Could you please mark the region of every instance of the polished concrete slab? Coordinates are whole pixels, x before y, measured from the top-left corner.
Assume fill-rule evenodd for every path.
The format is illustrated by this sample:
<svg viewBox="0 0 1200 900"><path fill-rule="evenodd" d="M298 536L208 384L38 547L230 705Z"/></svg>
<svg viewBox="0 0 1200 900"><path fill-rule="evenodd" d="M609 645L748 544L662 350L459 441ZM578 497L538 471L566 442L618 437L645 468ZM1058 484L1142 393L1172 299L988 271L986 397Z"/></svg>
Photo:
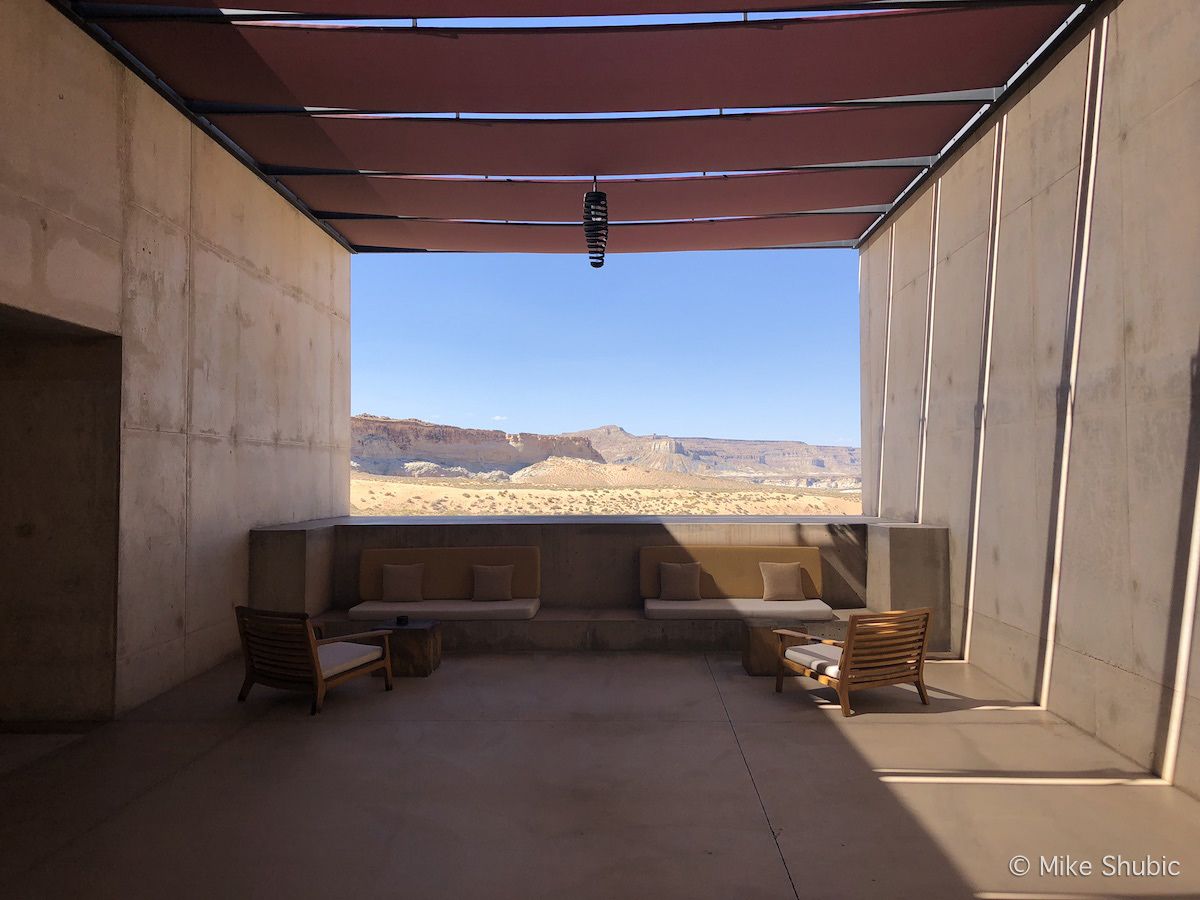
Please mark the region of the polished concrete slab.
<svg viewBox="0 0 1200 900"><path fill-rule="evenodd" d="M934 703L924 708L909 689L888 688L856 695L856 716L843 720L828 689L794 678L776 696L771 679L746 677L736 654L547 653L447 657L431 679L402 679L390 694L375 679L361 679L332 691L322 716L309 718L305 699L259 687L239 706L240 665L224 664L74 741L44 745L41 755L0 775L0 895L13 898L178 897L668 898L1200 896L1200 803L1146 775L1128 760L1051 714L1030 707L986 675L962 663L929 663ZM1103 877L1102 857L1179 859L1181 875L1157 878ZM1039 856L1093 860L1093 876L1038 876ZM1033 860L1033 874L1014 877L1008 863L1018 853ZM0 757L11 754L20 735L0 735Z"/></svg>
<svg viewBox="0 0 1200 900"><path fill-rule="evenodd" d="M0 775L22 768L39 759L55 752L73 742L82 738L82 733L43 733L35 732L25 732L7 733L0 735Z"/></svg>

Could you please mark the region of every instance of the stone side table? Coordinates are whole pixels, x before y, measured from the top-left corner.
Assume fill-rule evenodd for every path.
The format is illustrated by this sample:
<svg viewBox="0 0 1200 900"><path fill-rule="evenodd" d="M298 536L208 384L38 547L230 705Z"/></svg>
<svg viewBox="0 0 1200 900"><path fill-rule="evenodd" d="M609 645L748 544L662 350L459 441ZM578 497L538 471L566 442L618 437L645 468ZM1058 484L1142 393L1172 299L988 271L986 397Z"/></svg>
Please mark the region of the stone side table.
<svg viewBox="0 0 1200 900"><path fill-rule="evenodd" d="M428 677L440 666L442 645L441 622L434 620L411 620L405 625L386 625L392 632L389 640L392 657L393 675L405 677Z"/></svg>

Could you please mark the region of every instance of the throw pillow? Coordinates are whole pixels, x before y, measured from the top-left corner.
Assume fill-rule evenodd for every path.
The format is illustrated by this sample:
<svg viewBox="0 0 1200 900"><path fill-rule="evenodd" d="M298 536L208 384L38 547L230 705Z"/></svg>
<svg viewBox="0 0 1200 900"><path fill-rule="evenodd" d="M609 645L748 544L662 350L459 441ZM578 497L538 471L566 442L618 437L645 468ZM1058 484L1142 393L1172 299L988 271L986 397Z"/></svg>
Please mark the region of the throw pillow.
<svg viewBox="0 0 1200 900"><path fill-rule="evenodd" d="M682 564L661 562L659 566L660 586L660 600L701 600L700 589L701 564L697 563L688 563Z"/></svg>
<svg viewBox="0 0 1200 900"><path fill-rule="evenodd" d="M759 562L764 587L763 600L768 601L793 601L806 599L803 587L803 567L801 563L783 563Z"/></svg>
<svg viewBox="0 0 1200 900"><path fill-rule="evenodd" d="M512 599L512 582L514 566L510 565L473 565L474 585L472 600L477 601L499 601Z"/></svg>
<svg viewBox="0 0 1200 900"><path fill-rule="evenodd" d="M381 600L389 602L418 602L423 600L422 585L423 581L424 563L404 565L382 565L382 587Z"/></svg>

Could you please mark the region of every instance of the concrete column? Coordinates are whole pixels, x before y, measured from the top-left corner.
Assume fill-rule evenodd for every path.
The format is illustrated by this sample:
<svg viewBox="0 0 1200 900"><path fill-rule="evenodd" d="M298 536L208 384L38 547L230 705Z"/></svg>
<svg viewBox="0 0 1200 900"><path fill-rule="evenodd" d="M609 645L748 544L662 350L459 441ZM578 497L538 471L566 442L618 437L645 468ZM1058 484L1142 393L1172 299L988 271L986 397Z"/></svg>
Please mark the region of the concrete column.
<svg viewBox="0 0 1200 900"><path fill-rule="evenodd" d="M316 615L330 608L332 597L334 545L335 530L333 525L308 528L255 529L250 532L250 550L249 605L253 608L280 611L303 612Z"/></svg>
<svg viewBox="0 0 1200 900"><path fill-rule="evenodd" d="M881 612L929 607L933 609L928 647L930 651L948 652L951 648L949 541L949 529L945 527L905 523L880 523L867 526L867 556L868 564L867 605L873 611Z"/></svg>

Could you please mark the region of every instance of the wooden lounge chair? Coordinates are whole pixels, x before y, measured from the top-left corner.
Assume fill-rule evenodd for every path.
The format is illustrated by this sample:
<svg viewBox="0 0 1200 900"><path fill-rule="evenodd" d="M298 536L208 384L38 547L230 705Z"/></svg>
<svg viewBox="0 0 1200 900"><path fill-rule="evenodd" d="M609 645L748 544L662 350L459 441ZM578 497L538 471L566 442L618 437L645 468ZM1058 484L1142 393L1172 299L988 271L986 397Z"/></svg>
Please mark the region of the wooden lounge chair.
<svg viewBox="0 0 1200 900"><path fill-rule="evenodd" d="M253 685L259 683L282 689L313 692L311 715L320 713L327 689L351 678L383 670L385 691L393 690L393 678L388 630L367 631L319 640L307 614L264 611L237 606L236 615L244 652L246 672L237 700L244 701Z"/></svg>
<svg viewBox="0 0 1200 900"><path fill-rule="evenodd" d="M790 672L811 678L836 690L844 717L852 714L849 702L849 692L866 688L908 683L915 684L923 704L929 704L929 699L923 677L923 669L931 608L853 615L849 618L849 630L845 641L816 638L800 630L774 629L780 643L775 691L782 692L784 676Z"/></svg>

